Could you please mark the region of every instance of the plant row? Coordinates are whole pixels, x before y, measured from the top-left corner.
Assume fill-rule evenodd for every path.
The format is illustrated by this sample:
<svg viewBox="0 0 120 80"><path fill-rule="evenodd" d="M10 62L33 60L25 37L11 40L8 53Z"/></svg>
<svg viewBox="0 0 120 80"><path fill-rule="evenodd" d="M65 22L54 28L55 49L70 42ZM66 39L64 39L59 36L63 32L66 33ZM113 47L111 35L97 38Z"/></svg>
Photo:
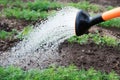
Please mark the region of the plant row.
<svg viewBox="0 0 120 80"><path fill-rule="evenodd" d="M117 39L112 37L106 36L100 36L98 32L98 34L94 34L88 33L90 34L85 34L79 37L78 36L74 36L68 39L68 43L69 41L71 43L76 42L80 44L87 44L89 40L90 41L91 40L92 41L98 45L102 45L113 46L119 46L120 40Z"/></svg>
<svg viewBox="0 0 120 80"><path fill-rule="evenodd" d="M116 72L111 72L108 74L104 72L105 73L98 71L97 71L92 68L91 68L88 70L82 69L80 70L78 69L74 66L70 66L68 67L53 67L46 69L40 70L34 69L26 71L23 71L22 69L15 67L8 67L6 68L0 67L0 80L119 80L120 78L117 74L114 73Z"/></svg>

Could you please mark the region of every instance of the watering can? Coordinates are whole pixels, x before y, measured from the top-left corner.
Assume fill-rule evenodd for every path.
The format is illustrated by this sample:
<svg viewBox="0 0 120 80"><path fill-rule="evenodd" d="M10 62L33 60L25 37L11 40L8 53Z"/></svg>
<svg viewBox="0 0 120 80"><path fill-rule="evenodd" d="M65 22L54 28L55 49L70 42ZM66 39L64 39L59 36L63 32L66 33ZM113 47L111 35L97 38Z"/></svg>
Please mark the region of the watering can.
<svg viewBox="0 0 120 80"><path fill-rule="evenodd" d="M75 24L75 32L77 36L84 35L82 34L86 33L86 30L87 32L89 28L94 25L108 20L115 18L120 17L120 7L116 8L115 8L109 11L107 11L99 15L93 17L89 17L91 16L86 12L82 10L80 10L77 14Z"/></svg>

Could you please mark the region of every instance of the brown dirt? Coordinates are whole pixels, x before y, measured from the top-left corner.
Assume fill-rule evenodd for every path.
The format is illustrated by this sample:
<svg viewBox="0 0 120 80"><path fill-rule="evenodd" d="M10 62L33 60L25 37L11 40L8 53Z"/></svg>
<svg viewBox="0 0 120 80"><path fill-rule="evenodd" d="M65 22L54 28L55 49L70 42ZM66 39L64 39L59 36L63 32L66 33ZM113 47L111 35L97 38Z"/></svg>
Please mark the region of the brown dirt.
<svg viewBox="0 0 120 80"><path fill-rule="evenodd" d="M80 69L83 68L88 69L92 67L96 69L96 70L100 70L106 72L111 72L113 69L116 73L120 74L120 50L117 48L106 46L100 46L99 44L99 46L91 42L90 42L87 44L81 45L77 43L72 43L72 44L67 42L66 40L65 42L60 45L59 48L59 53L61 57L62 55L62 64L60 64L66 66L72 64L73 64L80 68Z"/></svg>
<svg viewBox="0 0 120 80"><path fill-rule="evenodd" d="M31 24L31 23L27 21L14 19L0 18L0 30L4 30L5 31L10 32L14 29L18 30L19 31L23 30L22 29L30 24ZM7 40L0 39L0 51L10 50L8 49L12 47L13 46L15 46L13 45L19 41L17 38L17 40L13 38L14 39L5 39Z"/></svg>
<svg viewBox="0 0 120 80"><path fill-rule="evenodd" d="M31 23L28 21L15 19L10 19L4 18L0 18L0 30L4 30L8 32L12 31L12 29L15 29L20 31L20 29L21 31L24 27L29 26L27 25Z"/></svg>
<svg viewBox="0 0 120 80"><path fill-rule="evenodd" d="M0 52L3 53L1 52L6 51L10 49L12 48L10 47L12 47L16 44L18 44L16 43L20 40L16 39L8 40L9 39L5 40L0 39Z"/></svg>
<svg viewBox="0 0 120 80"><path fill-rule="evenodd" d="M120 6L120 0L89 0L91 4L92 3L93 3L105 6L107 7L108 6Z"/></svg>
<svg viewBox="0 0 120 80"><path fill-rule="evenodd" d="M96 34L98 32L101 36L105 36L106 35L110 37L117 38L115 39L120 39L120 29L118 28L113 27L109 28L105 28L97 26L95 26L91 27L88 31L88 33L91 33Z"/></svg>

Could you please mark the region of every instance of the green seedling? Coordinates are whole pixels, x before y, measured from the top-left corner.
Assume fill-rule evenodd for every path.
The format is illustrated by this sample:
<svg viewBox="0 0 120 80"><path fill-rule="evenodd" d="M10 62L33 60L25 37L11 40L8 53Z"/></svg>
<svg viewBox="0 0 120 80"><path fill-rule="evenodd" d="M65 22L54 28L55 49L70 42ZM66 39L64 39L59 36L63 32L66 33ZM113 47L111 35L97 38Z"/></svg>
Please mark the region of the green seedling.
<svg viewBox="0 0 120 80"><path fill-rule="evenodd" d="M27 8L31 8L29 9L37 11L39 10L40 11L44 11L53 10L59 8L63 7L61 6L63 5L57 2L52 2L45 0L44 1L42 0L43 1L37 0L33 2L28 2L27 4Z"/></svg>
<svg viewBox="0 0 120 80"><path fill-rule="evenodd" d="M0 0L0 4L5 7L12 7L10 8L16 7L23 8L25 3L21 0Z"/></svg>
<svg viewBox="0 0 120 80"><path fill-rule="evenodd" d="M13 29L11 32L7 32L3 30L0 30L0 39L4 39L2 40L9 39L13 39L15 34L17 33L17 31Z"/></svg>
<svg viewBox="0 0 120 80"><path fill-rule="evenodd" d="M85 34L86 35L79 36L81 37L74 36L68 39L68 42L72 43L75 42L82 44L84 44L88 42L89 36Z"/></svg>
<svg viewBox="0 0 120 80"><path fill-rule="evenodd" d="M0 39L4 39L8 38L9 34L9 33L3 30L1 30L0 33Z"/></svg>
<svg viewBox="0 0 120 80"><path fill-rule="evenodd" d="M72 43L75 42L82 44L84 44L88 43L89 40L92 40L95 44L100 45L114 46L118 46L119 44L119 40L116 39L108 36L100 36L99 33L97 34L87 34L89 35L85 34L84 35L77 37L79 36L74 36L68 39L68 42Z"/></svg>
<svg viewBox="0 0 120 80"><path fill-rule="evenodd" d="M24 71L21 69L17 67L9 66L11 67L5 67L7 68L0 67L0 75L1 73L0 78L2 80L118 80L120 79L118 75L116 73L112 72L107 74L108 73L99 72L101 71L96 71L95 69L91 68L88 70L82 69L80 70L75 67L75 66L64 67L60 67L56 68L57 67L52 67L47 69L39 70L35 69L26 71Z"/></svg>
<svg viewBox="0 0 120 80"><path fill-rule="evenodd" d="M28 33L32 32L33 28L32 26L28 26L26 27L20 32L18 34L16 37L16 38L21 39L25 38L30 34Z"/></svg>
<svg viewBox="0 0 120 80"><path fill-rule="evenodd" d="M40 12L32 11L28 9L25 9L21 10L20 8L16 8L12 9L8 8L9 9L5 9L4 14L5 12L6 17L11 18L22 19L30 21L34 20L32 21L39 19L41 16L43 18L42 14L43 15L42 11L40 14ZM48 14L44 12L45 17L46 15Z"/></svg>
<svg viewBox="0 0 120 80"><path fill-rule="evenodd" d="M72 3L68 3L69 6L72 6L77 8L82 9L86 11L88 11L99 12L101 9L101 7L97 5L93 4L91 4L87 1L82 1L84 2Z"/></svg>
<svg viewBox="0 0 120 80"><path fill-rule="evenodd" d="M115 27L120 28L120 18L116 18L105 22L100 23L99 26L110 28L108 27Z"/></svg>

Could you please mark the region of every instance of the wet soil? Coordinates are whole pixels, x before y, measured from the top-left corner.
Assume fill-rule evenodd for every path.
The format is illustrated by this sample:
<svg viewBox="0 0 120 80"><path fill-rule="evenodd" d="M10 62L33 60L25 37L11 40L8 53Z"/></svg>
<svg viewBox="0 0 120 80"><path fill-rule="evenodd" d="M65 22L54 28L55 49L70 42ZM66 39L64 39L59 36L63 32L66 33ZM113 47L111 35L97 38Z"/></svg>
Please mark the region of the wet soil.
<svg viewBox="0 0 120 80"><path fill-rule="evenodd" d="M20 41L18 39L8 40L9 39L5 40L0 39L0 54L5 51L10 50L12 46L13 47L15 44L18 44L16 43Z"/></svg>
<svg viewBox="0 0 120 80"><path fill-rule="evenodd" d="M28 24L32 23L30 21L20 20L12 18L10 19L2 17L0 19L0 30L5 30L3 31L11 32L13 28L14 29L21 31L24 27L28 26Z"/></svg>
<svg viewBox="0 0 120 80"><path fill-rule="evenodd" d="M90 42L86 44L81 45L77 43L72 43L72 44L66 41L60 45L59 48L59 54L62 58L62 63L61 65L67 66L71 64L73 64L77 66L78 68L83 69L81 68L87 69L91 68L91 67L97 70L103 71L106 72L111 72L113 69L116 73L120 74L120 49L110 46L103 46L97 45L92 42Z"/></svg>

